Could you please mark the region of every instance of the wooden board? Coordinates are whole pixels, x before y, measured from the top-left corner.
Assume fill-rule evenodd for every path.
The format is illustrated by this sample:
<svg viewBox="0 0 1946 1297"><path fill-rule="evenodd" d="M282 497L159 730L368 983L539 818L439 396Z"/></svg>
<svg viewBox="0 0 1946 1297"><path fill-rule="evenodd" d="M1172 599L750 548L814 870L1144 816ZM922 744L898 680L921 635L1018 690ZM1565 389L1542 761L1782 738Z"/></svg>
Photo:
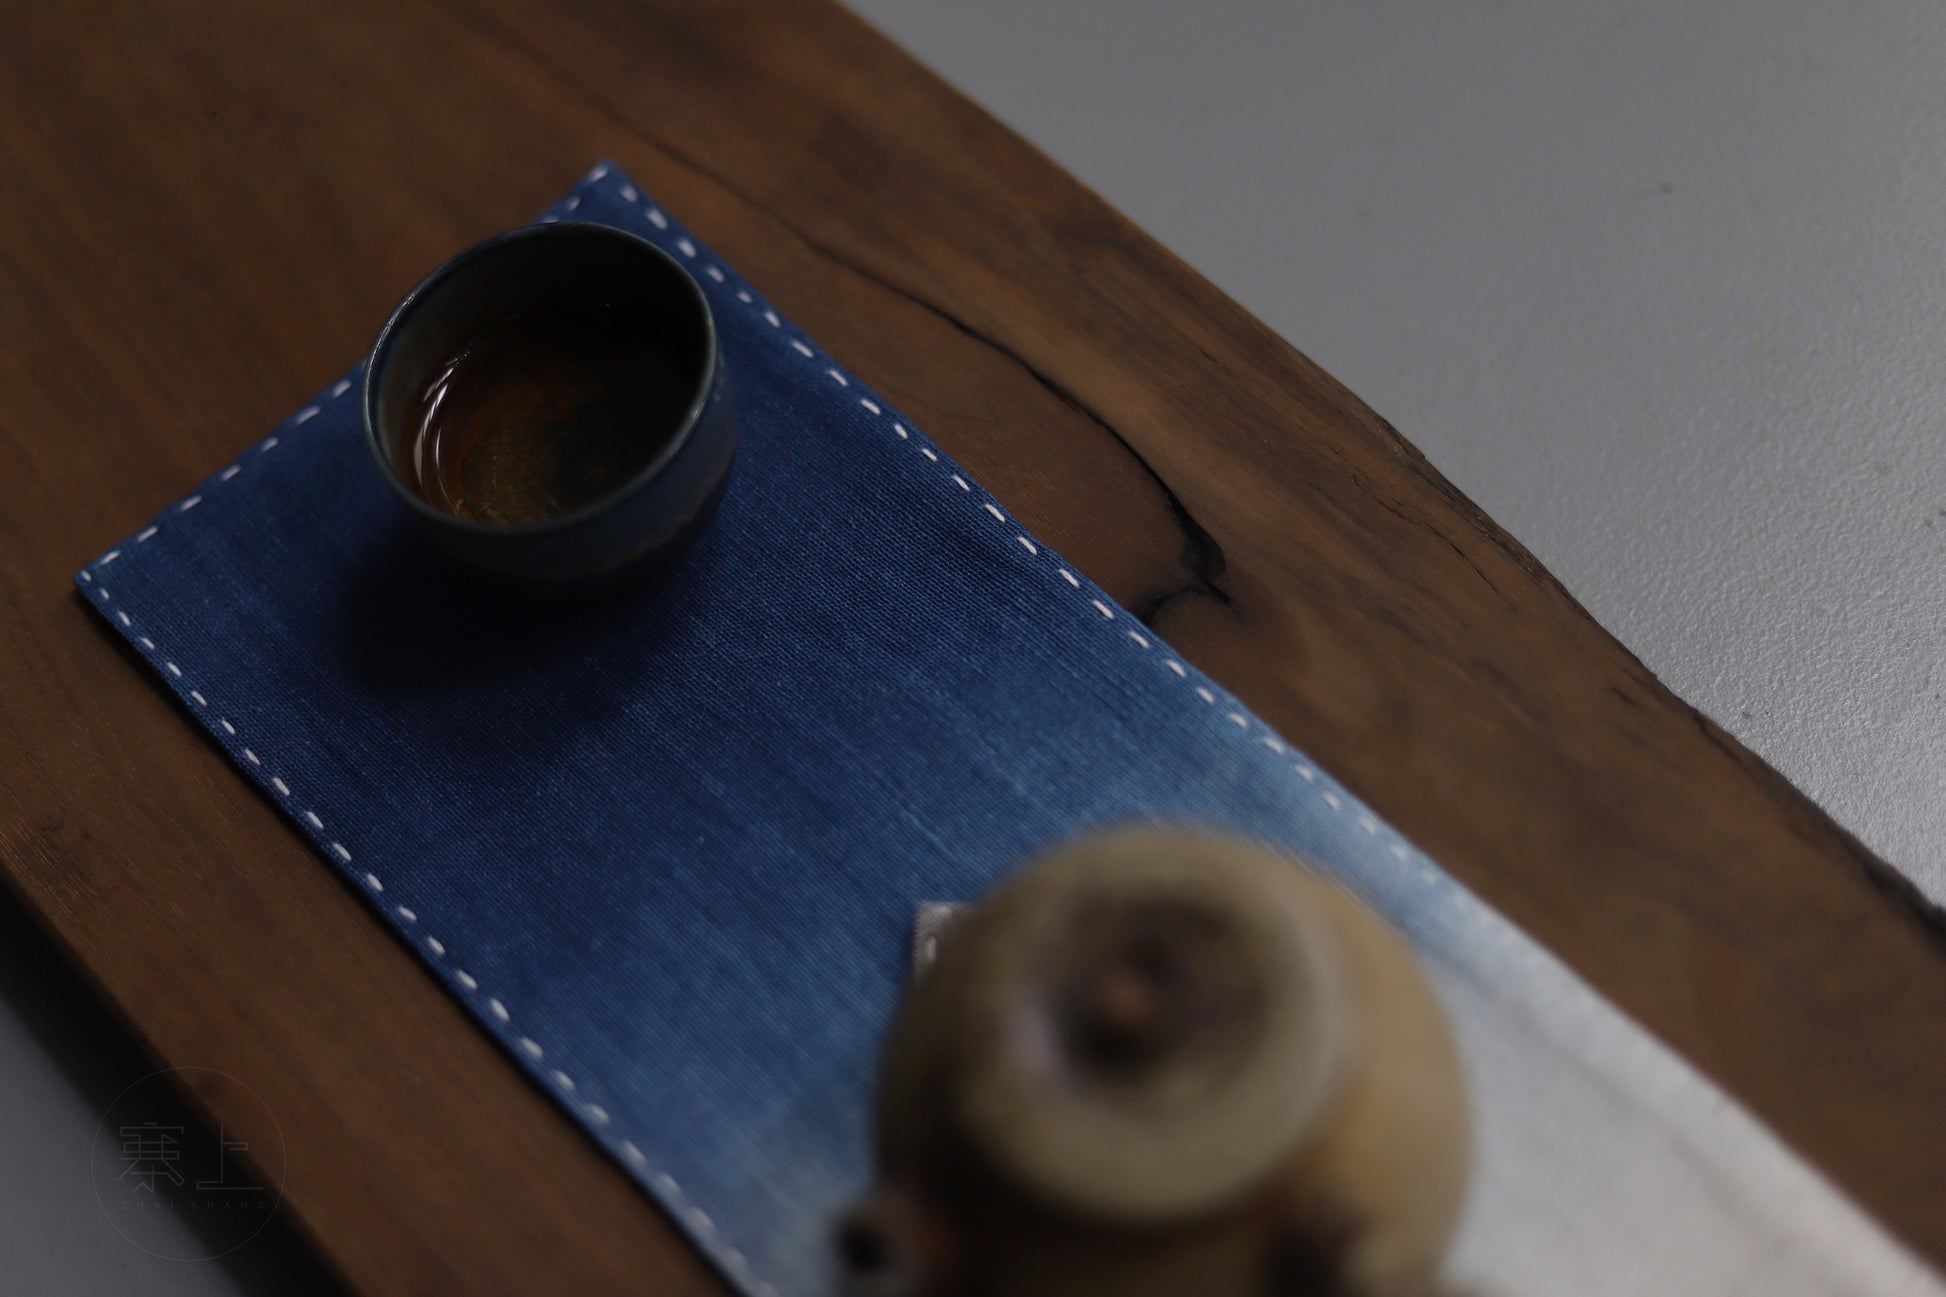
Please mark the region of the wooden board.
<svg viewBox="0 0 1946 1297"><path fill-rule="evenodd" d="M157 1054L240 1077L274 1108L288 1146L287 1208L346 1278L363 1292L715 1292L714 1282L643 1199L499 1055L90 617L67 586L71 571L260 433L363 350L395 298L425 269L470 240L528 218L602 154L632 170L852 368L910 411L1035 528L1477 890L1720 1082L1929 1258L1946 1262L1946 940L1937 914L1772 771L1661 686L1527 554L1354 397L1043 158L828 0L684 5L672 0L347 0L328 6L72 0L0 6L0 856L13 884ZM250 1136L243 1105L214 1090L193 1097Z"/></svg>

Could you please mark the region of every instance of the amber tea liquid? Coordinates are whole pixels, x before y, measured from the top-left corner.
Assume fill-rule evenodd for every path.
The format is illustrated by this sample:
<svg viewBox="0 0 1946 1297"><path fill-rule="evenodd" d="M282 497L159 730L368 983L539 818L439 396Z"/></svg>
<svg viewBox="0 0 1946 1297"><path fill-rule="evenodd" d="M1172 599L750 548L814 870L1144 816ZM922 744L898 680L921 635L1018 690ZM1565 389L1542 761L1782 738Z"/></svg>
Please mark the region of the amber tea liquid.
<svg viewBox="0 0 1946 1297"><path fill-rule="evenodd" d="M405 484L435 507L463 518L500 525L540 522L591 505L631 480L663 449L678 429L692 393L651 328L624 311L582 304L522 311L481 327L414 397L407 434L396 442L395 466Z"/></svg>

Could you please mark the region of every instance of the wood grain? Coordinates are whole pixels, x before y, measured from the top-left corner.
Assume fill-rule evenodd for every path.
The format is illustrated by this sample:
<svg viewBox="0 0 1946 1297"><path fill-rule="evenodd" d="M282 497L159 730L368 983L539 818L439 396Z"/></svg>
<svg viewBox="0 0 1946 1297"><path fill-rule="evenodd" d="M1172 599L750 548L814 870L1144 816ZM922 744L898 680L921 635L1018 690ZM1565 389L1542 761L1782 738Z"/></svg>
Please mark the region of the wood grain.
<svg viewBox="0 0 1946 1297"><path fill-rule="evenodd" d="M1946 943L1938 915L1774 773L1661 686L1532 559L1355 398L1038 154L828 0L683 5L671 0L354 0L312 8L218 0L0 6L0 801L0 859L14 885L158 1055L241 1077L274 1108L288 1148L288 1209L348 1281L364 1293L716 1291L659 1215L499 1056L68 593L70 571L264 430L363 349L393 300L424 270L463 243L531 216L599 155L616 157L849 365L924 423L1021 517L1477 890L1720 1082L1924 1254L1946 1261ZM238 1114L215 1092L194 1097L226 1120Z"/></svg>

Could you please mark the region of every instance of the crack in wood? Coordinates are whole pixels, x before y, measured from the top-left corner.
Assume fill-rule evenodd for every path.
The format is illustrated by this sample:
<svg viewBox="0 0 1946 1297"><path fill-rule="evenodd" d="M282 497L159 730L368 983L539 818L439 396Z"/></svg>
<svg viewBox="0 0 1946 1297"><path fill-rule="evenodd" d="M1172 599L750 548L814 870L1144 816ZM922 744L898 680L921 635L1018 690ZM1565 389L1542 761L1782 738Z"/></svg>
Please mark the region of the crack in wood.
<svg viewBox="0 0 1946 1297"><path fill-rule="evenodd" d="M519 48L615 123L631 132L679 165L697 174L771 221L808 250L913 305L1018 366L1049 394L1094 424L1136 463L1161 494L1164 506L1184 539L1176 558L1188 576L1182 583L1125 602L1139 621L1151 628L1165 607L1183 597L1205 597L1225 608L1236 608L1236 598L1218 582L1228 568L1222 545L1198 520L1166 480L1116 427L1078 396L1015 349L979 329L945 307L875 271L811 233L726 174L641 123L601 92L539 49L524 45ZM494 21L469 2L465 6L493 26Z"/></svg>
<svg viewBox="0 0 1946 1297"><path fill-rule="evenodd" d="M1177 558L1190 579L1130 604L1130 611L1150 628L1166 604L1185 596L1202 596L1230 609L1236 606L1234 597L1218 583L1228 566L1222 545L1193 515L1176 491L1118 429L1071 390L1009 346L968 323L954 313L855 261L797 230L793 231L808 247L868 281L909 302L1018 366L1048 393L1095 425L1132 459L1161 494L1166 509L1184 538Z"/></svg>

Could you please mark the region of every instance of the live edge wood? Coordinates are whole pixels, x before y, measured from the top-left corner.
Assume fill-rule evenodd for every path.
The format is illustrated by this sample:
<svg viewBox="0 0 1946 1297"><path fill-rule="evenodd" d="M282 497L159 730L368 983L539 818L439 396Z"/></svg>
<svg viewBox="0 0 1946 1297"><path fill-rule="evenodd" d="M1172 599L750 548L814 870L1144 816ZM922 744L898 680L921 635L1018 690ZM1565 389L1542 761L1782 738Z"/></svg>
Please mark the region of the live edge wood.
<svg viewBox="0 0 1946 1297"><path fill-rule="evenodd" d="M230 0L0 5L0 851L10 881L159 1056L241 1078L273 1108L288 1146L287 1207L340 1272L364 1293L716 1292L715 1282L643 1199L506 1063L67 592L70 571L257 435L362 349L401 290L453 248L532 215L598 156L614 156L857 371L914 414L1028 523L1622 1007L1712 1075L1924 1255L1946 1261L1946 946L1938 916L1783 780L1659 683L1534 561L1357 399L1050 163L843 10L821 0L684 5L672 0L349 0L309 7ZM215 1089L194 1098L250 1136L248 1109Z"/></svg>

